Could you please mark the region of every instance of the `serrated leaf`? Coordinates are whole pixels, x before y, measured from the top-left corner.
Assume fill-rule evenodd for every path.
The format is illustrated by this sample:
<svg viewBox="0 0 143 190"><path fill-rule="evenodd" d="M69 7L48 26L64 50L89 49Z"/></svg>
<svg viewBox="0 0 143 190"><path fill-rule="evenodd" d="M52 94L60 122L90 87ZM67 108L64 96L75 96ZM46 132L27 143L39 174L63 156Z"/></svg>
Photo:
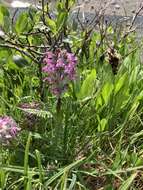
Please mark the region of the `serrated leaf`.
<svg viewBox="0 0 143 190"><path fill-rule="evenodd" d="M52 118L53 116L51 112L43 110L34 109L20 108L19 107L17 108L27 113L37 115L39 117L48 118Z"/></svg>

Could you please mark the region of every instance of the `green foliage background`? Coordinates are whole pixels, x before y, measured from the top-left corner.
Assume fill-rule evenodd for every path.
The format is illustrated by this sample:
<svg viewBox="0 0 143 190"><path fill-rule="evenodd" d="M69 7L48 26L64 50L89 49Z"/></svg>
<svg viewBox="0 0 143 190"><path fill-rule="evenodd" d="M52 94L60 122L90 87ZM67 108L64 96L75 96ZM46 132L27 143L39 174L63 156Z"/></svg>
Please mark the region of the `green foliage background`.
<svg viewBox="0 0 143 190"><path fill-rule="evenodd" d="M0 36L0 114L12 116L17 122L22 130L19 136L9 144L5 146L1 144L0 163L0 187L2 190L21 189L31 190L58 189L63 190L98 189L102 187L107 190L120 189L120 190L133 189L138 189L140 184L143 166L143 149L142 145L143 135L142 107L143 101L143 67L140 60L140 48L142 46L135 41L134 34L125 36L124 31L119 34L115 28L99 20L98 30L91 24L84 26L75 19L71 19L73 0L67 1L62 1L57 3L55 14L50 11L50 7L42 5L42 10L37 10L31 7L26 11L21 13L17 18L11 16L7 8L0 4L0 25L4 34ZM43 82L42 63L44 52L48 50L52 51L57 48L66 49L75 53L78 58L77 78L75 82L71 83L68 90L62 98L60 113L57 113L57 99L49 91L48 86ZM30 103L35 102L39 104L39 108L35 108L23 109L19 107L23 103ZM111 64L111 57L119 63L116 66L117 74L113 72L113 63ZM109 59L110 53L110 51L115 50ZM98 187L97 183L100 178L101 181Z"/></svg>

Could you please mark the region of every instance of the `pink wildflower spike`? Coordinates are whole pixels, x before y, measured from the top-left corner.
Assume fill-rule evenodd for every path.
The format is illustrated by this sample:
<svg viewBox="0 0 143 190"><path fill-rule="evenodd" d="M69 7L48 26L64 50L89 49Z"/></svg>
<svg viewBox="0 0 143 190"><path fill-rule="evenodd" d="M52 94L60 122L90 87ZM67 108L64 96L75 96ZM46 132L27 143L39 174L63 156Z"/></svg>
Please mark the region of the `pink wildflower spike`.
<svg viewBox="0 0 143 190"><path fill-rule="evenodd" d="M50 87L51 93L59 97L65 92L67 88L69 83L74 80L75 80L76 71L77 59L74 55L73 53L69 53L65 50L61 51L62 50L58 49L54 52L56 53L50 52L46 52L45 56L43 60L44 65L42 69L42 71L48 75L49 76L45 78L44 81L47 81Z"/></svg>
<svg viewBox="0 0 143 190"><path fill-rule="evenodd" d="M20 127L19 129L17 124L11 117L7 116L2 116L4 117L0 117L0 138L2 142L6 140L7 139L13 139L15 136L16 138L16 136L20 130Z"/></svg>

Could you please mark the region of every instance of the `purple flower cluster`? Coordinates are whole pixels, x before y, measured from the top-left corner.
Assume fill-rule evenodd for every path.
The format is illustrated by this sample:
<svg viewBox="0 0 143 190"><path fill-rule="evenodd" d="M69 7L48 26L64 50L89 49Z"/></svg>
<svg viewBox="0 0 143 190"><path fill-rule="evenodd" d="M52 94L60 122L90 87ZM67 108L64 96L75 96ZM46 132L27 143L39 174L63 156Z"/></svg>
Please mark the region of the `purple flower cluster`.
<svg viewBox="0 0 143 190"><path fill-rule="evenodd" d="M2 116L4 117L0 117L0 139L3 143L3 141L8 141L13 138L16 137L17 134L20 130L20 128L18 128L17 124L11 117L7 116Z"/></svg>
<svg viewBox="0 0 143 190"><path fill-rule="evenodd" d="M59 97L61 96L63 92L67 89L69 82L74 80L75 79L76 71L77 59L73 53L69 53L65 50L56 49L58 50L54 53L52 52L48 52L46 53L43 61L44 65L42 69L42 71L48 75L44 80L45 81L47 81L50 87L50 92Z"/></svg>

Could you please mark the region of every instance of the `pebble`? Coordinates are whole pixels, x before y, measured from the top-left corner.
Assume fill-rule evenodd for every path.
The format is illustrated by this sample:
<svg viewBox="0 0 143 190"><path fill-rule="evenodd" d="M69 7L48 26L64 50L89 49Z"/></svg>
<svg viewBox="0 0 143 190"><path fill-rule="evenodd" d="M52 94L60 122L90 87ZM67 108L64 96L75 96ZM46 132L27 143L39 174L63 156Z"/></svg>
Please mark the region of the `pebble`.
<svg viewBox="0 0 143 190"><path fill-rule="evenodd" d="M120 9L121 8L119 4L115 4L115 9Z"/></svg>

